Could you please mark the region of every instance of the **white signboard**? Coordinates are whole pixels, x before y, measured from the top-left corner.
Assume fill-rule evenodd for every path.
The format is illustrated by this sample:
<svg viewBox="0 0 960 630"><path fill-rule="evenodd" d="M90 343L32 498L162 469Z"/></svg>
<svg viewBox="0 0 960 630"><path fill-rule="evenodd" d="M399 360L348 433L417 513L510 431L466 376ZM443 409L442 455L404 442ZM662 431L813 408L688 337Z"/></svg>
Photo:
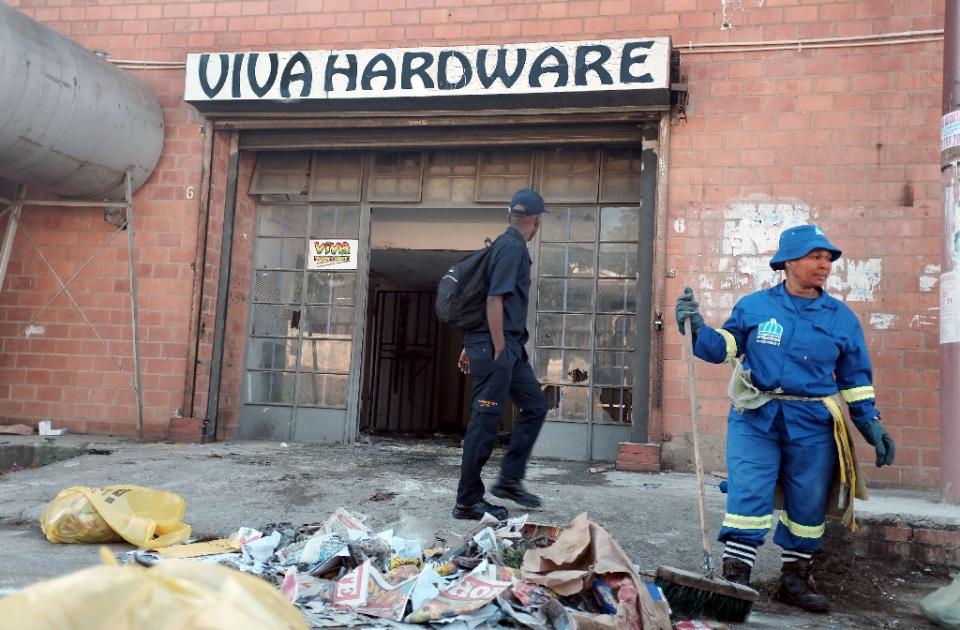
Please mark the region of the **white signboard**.
<svg viewBox="0 0 960 630"><path fill-rule="evenodd" d="M312 239L309 244L307 258L309 270L357 270L358 240L331 238L329 239Z"/></svg>
<svg viewBox="0 0 960 630"><path fill-rule="evenodd" d="M283 102L312 100L501 95L670 89L670 38L642 38L632 39L521 44L383 49L216 53L189 53L186 64L185 100L190 102L257 101Z"/></svg>
<svg viewBox="0 0 960 630"><path fill-rule="evenodd" d="M957 343L960 339L960 296L958 292L957 271L953 271L941 274L940 279L940 344Z"/></svg>

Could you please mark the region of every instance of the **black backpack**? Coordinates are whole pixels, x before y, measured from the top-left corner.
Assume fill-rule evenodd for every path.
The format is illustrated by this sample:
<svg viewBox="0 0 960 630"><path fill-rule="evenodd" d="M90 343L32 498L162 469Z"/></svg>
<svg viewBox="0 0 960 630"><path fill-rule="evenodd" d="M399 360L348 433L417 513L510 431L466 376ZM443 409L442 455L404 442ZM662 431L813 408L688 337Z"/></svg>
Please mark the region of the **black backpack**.
<svg viewBox="0 0 960 630"><path fill-rule="evenodd" d="M488 239L485 247L469 254L449 268L438 284L435 311L440 322L449 324L465 332L478 328L484 323L486 316L486 301L488 286L487 270L492 246Z"/></svg>

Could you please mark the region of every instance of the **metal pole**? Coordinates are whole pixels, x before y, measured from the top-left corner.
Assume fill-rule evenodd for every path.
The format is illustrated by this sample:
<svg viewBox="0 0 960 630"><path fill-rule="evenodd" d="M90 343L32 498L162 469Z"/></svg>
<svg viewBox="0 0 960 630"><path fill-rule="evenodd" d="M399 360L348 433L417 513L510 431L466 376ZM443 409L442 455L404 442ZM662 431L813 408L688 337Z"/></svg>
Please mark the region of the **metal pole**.
<svg viewBox="0 0 960 630"><path fill-rule="evenodd" d="M128 170L125 177L125 191L127 219L128 249L130 284L131 312L133 331L134 365L134 384L136 393L137 415L137 438L143 440L143 400L141 370L141 359L139 337L138 302L138 289L136 267L135 246L134 211L131 174Z"/></svg>
<svg viewBox="0 0 960 630"><path fill-rule="evenodd" d="M198 349L200 338L199 328L204 286L207 240L209 225L210 186L214 135L213 124L209 121L205 121L203 129L204 137L203 159L199 201L199 214L197 224L197 239L193 269L194 277L188 338L188 352L185 373L184 393L181 412L184 417L193 417L194 409Z"/></svg>
<svg viewBox="0 0 960 630"><path fill-rule="evenodd" d="M940 380L940 411L941 433L940 481L942 498L946 502L960 504L960 459L957 455L960 444L960 352L960 182L958 178L958 163L960 159L960 31L957 26L960 15L960 0L946 0L944 37L942 122L941 131L941 160L944 212L944 231L940 285L940 309L941 319L940 342L941 373Z"/></svg>
<svg viewBox="0 0 960 630"><path fill-rule="evenodd" d="M11 211L3 241L2 250L0 250L0 287L1 289L5 280L5 276L12 250L15 235L17 230L26 188L21 183L18 187L15 198L11 204Z"/></svg>
<svg viewBox="0 0 960 630"><path fill-rule="evenodd" d="M233 238L238 182L239 159L238 132L232 132L230 139L228 168L224 207L221 249L217 294L214 336L210 369L206 419L204 423L204 441L212 441L216 439L218 421L219 401L222 372L231 265Z"/></svg>

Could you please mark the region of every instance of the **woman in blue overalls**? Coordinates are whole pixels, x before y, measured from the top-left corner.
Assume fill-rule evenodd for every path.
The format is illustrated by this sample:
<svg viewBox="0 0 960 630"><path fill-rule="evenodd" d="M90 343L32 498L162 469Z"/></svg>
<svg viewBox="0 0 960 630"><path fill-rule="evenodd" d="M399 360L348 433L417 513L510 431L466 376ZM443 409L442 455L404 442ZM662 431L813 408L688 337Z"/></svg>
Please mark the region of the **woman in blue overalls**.
<svg viewBox="0 0 960 630"><path fill-rule="evenodd" d="M782 548L782 572L778 596L781 601L814 612L828 612L830 601L811 587L809 577L812 554L820 548L825 525L828 492L838 461L831 411L819 400L839 392L847 404L851 420L876 451L876 466L893 464L895 444L881 425L872 384L872 369L862 329L856 316L845 304L823 292L832 264L842 254L815 225L788 228L781 234L778 251L769 263L773 270L785 270L785 281L770 289L758 291L741 299L721 329L705 327L692 291L688 287L677 301L676 316L682 335L686 319L695 338L695 356L712 363L723 363L740 356L754 386L774 397L754 410L731 407L728 419L727 448L728 489L727 511L718 539L724 542L723 575L729 580L748 585L757 550L774 520L774 498L777 481L782 485L784 504L773 541Z"/></svg>

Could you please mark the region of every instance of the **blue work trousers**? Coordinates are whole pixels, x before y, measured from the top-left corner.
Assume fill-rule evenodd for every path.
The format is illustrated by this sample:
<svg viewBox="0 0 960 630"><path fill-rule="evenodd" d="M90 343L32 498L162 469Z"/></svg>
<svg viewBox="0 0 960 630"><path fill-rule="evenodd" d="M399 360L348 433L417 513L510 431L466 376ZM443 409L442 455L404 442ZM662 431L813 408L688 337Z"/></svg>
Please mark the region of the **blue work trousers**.
<svg viewBox="0 0 960 630"><path fill-rule="evenodd" d="M470 372L473 378L473 388L470 420L464 437L460 479L457 492L457 504L470 506L484 498L485 489L480 475L495 446L501 414L508 395L520 412L514 421L508 449L502 461L500 474L502 478L519 480L524 478L528 460L545 418L547 410L546 399L528 361L522 345L508 339L502 355L493 361L493 346L489 338L485 341L469 342L464 346L470 361Z"/></svg>
<svg viewBox="0 0 960 630"><path fill-rule="evenodd" d="M828 494L838 462L837 451L831 425L825 425L824 432L793 439L788 438L783 415L777 414L769 431L760 431L748 419L731 414L727 436L727 461L728 473L726 517L717 539L760 547L774 519L775 488L778 480L782 486L784 502L774 539L775 543L786 550L811 553L819 549L824 529Z"/></svg>

